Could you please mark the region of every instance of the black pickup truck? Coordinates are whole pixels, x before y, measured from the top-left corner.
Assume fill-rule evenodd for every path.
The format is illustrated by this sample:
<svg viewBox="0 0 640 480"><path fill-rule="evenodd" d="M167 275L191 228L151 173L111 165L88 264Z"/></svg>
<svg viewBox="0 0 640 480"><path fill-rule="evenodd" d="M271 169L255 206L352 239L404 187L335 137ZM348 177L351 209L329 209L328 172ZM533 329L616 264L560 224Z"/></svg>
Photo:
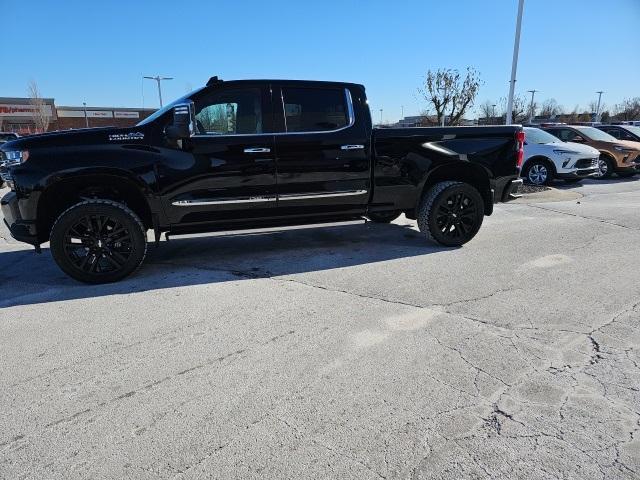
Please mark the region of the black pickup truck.
<svg viewBox="0 0 640 480"><path fill-rule="evenodd" d="M390 222L403 213L416 221L425 237L446 246L459 246L476 236L485 215L491 215L494 202L505 200L518 186L524 134L520 126L373 129L364 86L350 83L277 80L222 81L213 76L206 85L159 110L132 128L97 128L40 134L8 142L0 147L0 174L12 190L1 199L3 217L13 237L36 247L49 240L53 258L64 272L82 282L99 283L120 280L137 269L146 255L148 229L154 231L156 243L162 232L173 235L200 232L347 221L365 217L374 222Z"/></svg>

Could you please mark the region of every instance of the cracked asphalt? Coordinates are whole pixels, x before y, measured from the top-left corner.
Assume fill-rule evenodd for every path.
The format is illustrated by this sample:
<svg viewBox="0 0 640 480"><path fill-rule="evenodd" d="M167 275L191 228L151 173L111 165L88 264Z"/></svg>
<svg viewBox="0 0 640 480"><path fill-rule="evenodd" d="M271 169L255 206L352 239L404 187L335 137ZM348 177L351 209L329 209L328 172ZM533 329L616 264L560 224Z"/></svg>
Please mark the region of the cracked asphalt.
<svg viewBox="0 0 640 480"><path fill-rule="evenodd" d="M640 479L640 179L591 182L569 189L583 198L547 203L534 198L497 206L474 241L460 249L438 248L422 240L414 223L402 217L391 225L365 224L204 237L174 238L150 250L145 266L134 277L110 286L83 286L67 278L56 268L46 247L42 256L0 234L0 479L294 479Z"/></svg>

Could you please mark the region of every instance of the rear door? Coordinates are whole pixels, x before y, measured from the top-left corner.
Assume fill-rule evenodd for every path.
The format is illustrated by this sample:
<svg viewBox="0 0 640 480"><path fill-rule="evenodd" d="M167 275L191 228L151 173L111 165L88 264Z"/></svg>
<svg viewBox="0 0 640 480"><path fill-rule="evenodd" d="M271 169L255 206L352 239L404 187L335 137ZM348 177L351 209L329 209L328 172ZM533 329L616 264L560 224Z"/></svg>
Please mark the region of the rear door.
<svg viewBox="0 0 640 480"><path fill-rule="evenodd" d="M277 160L278 212L283 215L338 214L362 213L366 209L370 188L370 136L363 119L356 119L354 108L354 96L360 93L340 85L326 84L282 84L273 86L274 110L280 131L275 136Z"/></svg>

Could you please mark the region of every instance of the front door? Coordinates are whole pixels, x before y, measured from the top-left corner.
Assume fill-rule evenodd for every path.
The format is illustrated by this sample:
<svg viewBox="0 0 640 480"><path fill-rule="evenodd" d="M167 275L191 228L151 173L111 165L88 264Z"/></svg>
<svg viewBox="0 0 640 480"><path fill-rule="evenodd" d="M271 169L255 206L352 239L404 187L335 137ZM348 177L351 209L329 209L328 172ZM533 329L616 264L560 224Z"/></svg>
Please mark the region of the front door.
<svg viewBox="0 0 640 480"><path fill-rule="evenodd" d="M275 150L274 137L265 121L271 118L271 95L269 87L219 87L194 100L197 132L189 141L189 150L178 154L190 156L191 162L186 164L184 160L175 162L177 169L172 172L172 178L183 178L165 198L165 208L172 224L240 223L255 217L264 217L272 214L277 199Z"/></svg>
<svg viewBox="0 0 640 480"><path fill-rule="evenodd" d="M280 126L281 132L276 134L278 201L278 212L282 215L361 215L366 209L370 188L370 140L363 120L355 121L352 93L342 86L323 85L302 87L297 85L284 83L273 90L275 116L282 119Z"/></svg>

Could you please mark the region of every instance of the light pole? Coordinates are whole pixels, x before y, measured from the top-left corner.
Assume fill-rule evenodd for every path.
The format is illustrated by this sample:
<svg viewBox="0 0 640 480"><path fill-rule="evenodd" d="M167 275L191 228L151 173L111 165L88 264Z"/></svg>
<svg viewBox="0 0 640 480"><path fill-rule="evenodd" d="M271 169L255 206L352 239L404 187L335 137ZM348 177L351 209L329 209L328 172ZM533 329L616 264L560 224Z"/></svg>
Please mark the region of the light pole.
<svg viewBox="0 0 640 480"><path fill-rule="evenodd" d="M154 80L157 82L158 93L159 97L160 109L163 106L161 88L161 81L166 80L171 80L174 78L172 77L148 76L144 76L145 79L149 79Z"/></svg>
<svg viewBox="0 0 640 480"><path fill-rule="evenodd" d="M496 117L495 112L495 107L498 105L494 104L492 106L492 119L494 119L494 122Z"/></svg>
<svg viewBox="0 0 640 480"><path fill-rule="evenodd" d="M83 106L85 122L85 127L88 128L89 126L88 117L87 115L86 102L83 102Z"/></svg>
<svg viewBox="0 0 640 480"><path fill-rule="evenodd" d="M530 90L527 92L532 94L531 98L530 111L529 120L529 124L532 124L533 120L534 108L534 97L536 92L540 92L538 91L534 89L535 90Z"/></svg>
<svg viewBox="0 0 640 480"><path fill-rule="evenodd" d="M382 125L382 121L383 115L382 117L383 113L383 109L381 108L379 109L380 113L380 125Z"/></svg>
<svg viewBox="0 0 640 480"><path fill-rule="evenodd" d="M517 19L515 36L513 53L512 66L510 85L507 107L506 122L507 125L512 123L512 117L513 101L516 78L517 67L522 19L524 4L524 0L519 0L518 12Z"/></svg>
<svg viewBox="0 0 640 480"><path fill-rule="evenodd" d="M401 105L401 118L404 119L404 107L405 106Z"/></svg>
<svg viewBox="0 0 640 480"><path fill-rule="evenodd" d="M596 112L596 122L599 122L600 120L600 114L601 98L602 94L606 92L603 91L597 91L596 93L600 94L599 95Z"/></svg>

